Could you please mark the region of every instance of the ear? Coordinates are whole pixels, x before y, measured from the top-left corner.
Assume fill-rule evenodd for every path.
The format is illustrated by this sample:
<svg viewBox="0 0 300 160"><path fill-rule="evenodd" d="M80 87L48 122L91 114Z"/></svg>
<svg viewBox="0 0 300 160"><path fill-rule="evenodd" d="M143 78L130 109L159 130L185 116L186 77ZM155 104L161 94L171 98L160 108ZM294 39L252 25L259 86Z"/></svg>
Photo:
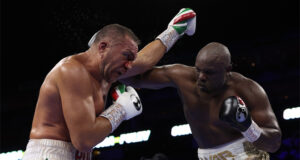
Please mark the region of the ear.
<svg viewBox="0 0 300 160"><path fill-rule="evenodd" d="M108 44L107 42L103 41L99 43L98 47L99 51L103 51L107 48Z"/></svg>

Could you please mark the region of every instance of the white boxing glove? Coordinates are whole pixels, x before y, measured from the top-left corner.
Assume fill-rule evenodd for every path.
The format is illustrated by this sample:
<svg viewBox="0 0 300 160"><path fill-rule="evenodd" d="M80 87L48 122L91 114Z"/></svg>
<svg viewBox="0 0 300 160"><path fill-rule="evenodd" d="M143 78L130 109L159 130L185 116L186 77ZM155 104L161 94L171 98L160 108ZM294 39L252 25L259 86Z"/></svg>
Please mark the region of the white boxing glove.
<svg viewBox="0 0 300 160"><path fill-rule="evenodd" d="M125 118L125 120L127 120L142 113L142 105L139 97L137 93L133 87L127 85L126 90L124 93L120 94L115 103L117 103L121 105L124 109L126 113Z"/></svg>
<svg viewBox="0 0 300 160"><path fill-rule="evenodd" d="M166 46L167 50L168 51L180 37L186 33L186 34L190 36L194 34L196 29L196 14L192 9L188 8L184 8L179 11L179 12L170 22L167 29L158 36L157 39L160 39L165 46Z"/></svg>
<svg viewBox="0 0 300 160"><path fill-rule="evenodd" d="M112 106L111 106L100 115L101 116L107 118L110 122L112 126L112 132L120 125L123 120L127 120L138 115L142 113L142 105L139 97L136 91L130 86L125 87L126 86L122 84L113 89L112 96L115 101Z"/></svg>

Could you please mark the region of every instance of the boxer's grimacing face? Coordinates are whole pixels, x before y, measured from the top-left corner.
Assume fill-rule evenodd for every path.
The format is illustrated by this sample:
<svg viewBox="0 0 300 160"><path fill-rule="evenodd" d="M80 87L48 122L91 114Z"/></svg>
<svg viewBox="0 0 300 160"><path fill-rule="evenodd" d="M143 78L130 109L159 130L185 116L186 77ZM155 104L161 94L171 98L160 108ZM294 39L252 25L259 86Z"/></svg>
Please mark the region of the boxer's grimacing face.
<svg viewBox="0 0 300 160"><path fill-rule="evenodd" d="M105 76L108 77L109 81L111 82L115 82L118 78L119 77L124 74L132 67L132 63L135 59L137 56L138 51L138 47L136 43L131 39L125 36L124 40L119 43L112 44L112 45L109 50L105 59L107 66L106 64L105 71Z"/></svg>
<svg viewBox="0 0 300 160"><path fill-rule="evenodd" d="M198 56L197 57L195 64L197 80L197 85L201 91L208 92L212 92L221 88L224 86L226 78L226 67L224 67L224 65L217 60L213 59L210 57L205 56L207 55L200 56L202 55Z"/></svg>

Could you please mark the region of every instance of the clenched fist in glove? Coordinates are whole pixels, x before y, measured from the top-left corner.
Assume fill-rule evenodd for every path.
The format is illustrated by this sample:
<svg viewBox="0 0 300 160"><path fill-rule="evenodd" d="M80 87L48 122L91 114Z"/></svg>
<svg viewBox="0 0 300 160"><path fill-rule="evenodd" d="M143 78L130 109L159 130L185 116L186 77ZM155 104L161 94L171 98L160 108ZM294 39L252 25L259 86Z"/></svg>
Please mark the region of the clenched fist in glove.
<svg viewBox="0 0 300 160"><path fill-rule="evenodd" d="M112 96L114 100L114 103L99 116L101 116L106 117L110 122L112 126L112 132L118 127L123 120L127 120L142 113L142 105L139 97L136 91L130 86L126 86L122 84L114 88L113 93L112 91Z"/></svg>
<svg viewBox="0 0 300 160"><path fill-rule="evenodd" d="M253 142L257 140L259 138L262 131L260 127L253 121L249 112L245 104L241 98L236 96L232 96L225 99L221 107L219 114L219 118L224 121L228 123L233 127L239 130L240 130L243 135L248 141Z"/></svg>
<svg viewBox="0 0 300 160"><path fill-rule="evenodd" d="M195 33L196 25L196 14L192 9L188 8L184 8L179 11L179 12L171 21L168 26L168 28L157 37L158 40L159 38L166 47L168 51L180 37L186 33L186 34L190 36L194 34Z"/></svg>

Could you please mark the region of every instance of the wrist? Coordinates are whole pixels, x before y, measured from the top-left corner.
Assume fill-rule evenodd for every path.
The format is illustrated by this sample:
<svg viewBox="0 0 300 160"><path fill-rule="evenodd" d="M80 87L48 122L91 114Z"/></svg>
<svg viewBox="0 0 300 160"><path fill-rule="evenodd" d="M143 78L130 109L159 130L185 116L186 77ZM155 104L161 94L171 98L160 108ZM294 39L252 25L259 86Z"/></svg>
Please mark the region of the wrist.
<svg viewBox="0 0 300 160"><path fill-rule="evenodd" d="M104 117L108 119L112 127L112 131L110 132L113 132L122 122L125 118L126 113L124 109L121 105L117 103L113 103L110 107L103 112L102 112L100 116Z"/></svg>
<svg viewBox="0 0 300 160"><path fill-rule="evenodd" d="M171 48L180 37L180 36L175 29L172 29L174 28L170 26L158 36L155 38L158 39L164 44L165 47L166 45L166 52Z"/></svg>
<svg viewBox="0 0 300 160"><path fill-rule="evenodd" d="M241 132L243 135L247 140L247 141L252 142L256 141L260 136L262 131L262 129L252 120L251 124L247 130L243 132Z"/></svg>

